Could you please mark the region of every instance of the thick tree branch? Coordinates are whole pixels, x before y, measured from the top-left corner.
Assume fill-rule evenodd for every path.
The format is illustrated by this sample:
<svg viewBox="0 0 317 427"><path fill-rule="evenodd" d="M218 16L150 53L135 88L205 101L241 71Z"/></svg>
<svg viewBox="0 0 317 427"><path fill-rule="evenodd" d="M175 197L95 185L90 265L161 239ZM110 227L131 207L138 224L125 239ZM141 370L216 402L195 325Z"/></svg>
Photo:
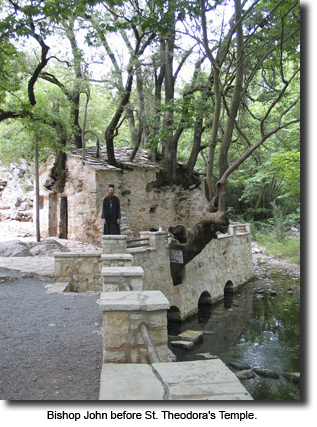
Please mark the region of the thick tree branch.
<svg viewBox="0 0 317 427"><path fill-rule="evenodd" d="M41 60L39 64L37 66L32 76L29 81L28 86L28 94L30 103L33 107L36 103L36 101L34 91L34 86L42 71L46 66L48 62L47 53L48 55L49 48L40 37L35 34L34 33L34 38L38 41L41 47Z"/></svg>

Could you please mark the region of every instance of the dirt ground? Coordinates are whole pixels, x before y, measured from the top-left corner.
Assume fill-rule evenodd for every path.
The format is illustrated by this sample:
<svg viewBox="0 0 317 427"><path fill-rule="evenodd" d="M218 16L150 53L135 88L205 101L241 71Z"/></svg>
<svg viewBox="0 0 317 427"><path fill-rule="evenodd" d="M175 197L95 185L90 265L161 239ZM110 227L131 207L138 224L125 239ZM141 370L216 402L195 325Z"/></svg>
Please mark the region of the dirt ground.
<svg viewBox="0 0 317 427"><path fill-rule="evenodd" d="M0 322L1 326L0 337L0 400L98 400L99 394L99 383L102 361L102 316L98 306L99 293L48 293L46 287L53 279L29 275L0 268Z"/></svg>

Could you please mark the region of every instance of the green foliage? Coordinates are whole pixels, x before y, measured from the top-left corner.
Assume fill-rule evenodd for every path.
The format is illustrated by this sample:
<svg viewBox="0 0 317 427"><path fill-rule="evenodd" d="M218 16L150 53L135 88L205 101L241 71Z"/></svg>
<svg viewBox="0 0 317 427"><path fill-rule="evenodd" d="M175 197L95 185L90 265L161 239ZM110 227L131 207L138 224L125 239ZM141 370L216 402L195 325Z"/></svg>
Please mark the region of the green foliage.
<svg viewBox="0 0 317 427"><path fill-rule="evenodd" d="M299 199L300 195L300 152L296 150L294 151L290 151L278 153L274 153L272 157L272 168L276 170L277 178L284 182L283 188L285 192L285 195Z"/></svg>
<svg viewBox="0 0 317 427"><path fill-rule="evenodd" d="M195 127L198 119L202 117L209 116L211 113L211 102L203 99L198 94L197 96L190 94L192 95L186 95L181 98L174 99L165 105L161 105L156 111L148 120L149 125L151 126L159 120L163 125L159 129L157 133L151 132L148 139L148 147L157 147L160 143L164 143L168 137L172 137L176 131L180 129L189 130L193 130ZM173 112L175 116L174 122L168 126L164 125L164 113L168 111ZM189 148L191 149L193 133L190 136Z"/></svg>
<svg viewBox="0 0 317 427"><path fill-rule="evenodd" d="M300 222L300 204L299 204L295 212L289 213L291 214L286 215L284 222L285 225L292 226L296 227Z"/></svg>
<svg viewBox="0 0 317 427"><path fill-rule="evenodd" d="M274 234L276 238L277 241L280 242L285 239L285 235L284 216L283 209L274 202L271 203L273 212L274 228Z"/></svg>
<svg viewBox="0 0 317 427"><path fill-rule="evenodd" d="M258 234L256 239L259 245L265 247L268 254L271 255L286 259L288 261L293 263L300 264L300 237L289 237L279 242L272 234Z"/></svg>

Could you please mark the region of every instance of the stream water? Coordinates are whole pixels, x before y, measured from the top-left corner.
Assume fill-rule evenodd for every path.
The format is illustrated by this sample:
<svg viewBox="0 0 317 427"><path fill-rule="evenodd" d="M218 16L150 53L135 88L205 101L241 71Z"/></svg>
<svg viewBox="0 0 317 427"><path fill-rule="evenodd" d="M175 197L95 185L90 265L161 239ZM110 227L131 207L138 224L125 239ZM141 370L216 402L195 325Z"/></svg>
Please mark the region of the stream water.
<svg viewBox="0 0 317 427"><path fill-rule="evenodd" d="M211 306L200 307L199 313L184 322L169 322L169 340L173 341L179 333L188 330L203 332L203 340L190 351L171 348L179 361L204 360L216 356L224 362L235 374L240 370L233 367L229 363L245 364L254 377L240 381L255 400L300 400L300 384L296 384L284 378L283 373L300 373L300 312L299 279L280 273L273 273L269 278L256 279L246 285L234 294L227 294L224 300ZM252 371L253 367L272 370L278 374L278 378L271 378L256 374Z"/></svg>

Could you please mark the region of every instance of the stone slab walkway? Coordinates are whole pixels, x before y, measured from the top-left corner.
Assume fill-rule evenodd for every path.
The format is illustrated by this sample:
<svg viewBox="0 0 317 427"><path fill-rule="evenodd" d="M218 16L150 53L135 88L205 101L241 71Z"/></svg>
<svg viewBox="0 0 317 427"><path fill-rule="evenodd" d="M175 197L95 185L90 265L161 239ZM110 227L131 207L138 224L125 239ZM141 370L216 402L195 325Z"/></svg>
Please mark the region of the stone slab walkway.
<svg viewBox="0 0 317 427"><path fill-rule="evenodd" d="M219 359L214 360L181 362L157 363L152 365L140 364L103 364L101 375L100 390L100 400L253 400L251 396L243 386L234 373Z"/></svg>

